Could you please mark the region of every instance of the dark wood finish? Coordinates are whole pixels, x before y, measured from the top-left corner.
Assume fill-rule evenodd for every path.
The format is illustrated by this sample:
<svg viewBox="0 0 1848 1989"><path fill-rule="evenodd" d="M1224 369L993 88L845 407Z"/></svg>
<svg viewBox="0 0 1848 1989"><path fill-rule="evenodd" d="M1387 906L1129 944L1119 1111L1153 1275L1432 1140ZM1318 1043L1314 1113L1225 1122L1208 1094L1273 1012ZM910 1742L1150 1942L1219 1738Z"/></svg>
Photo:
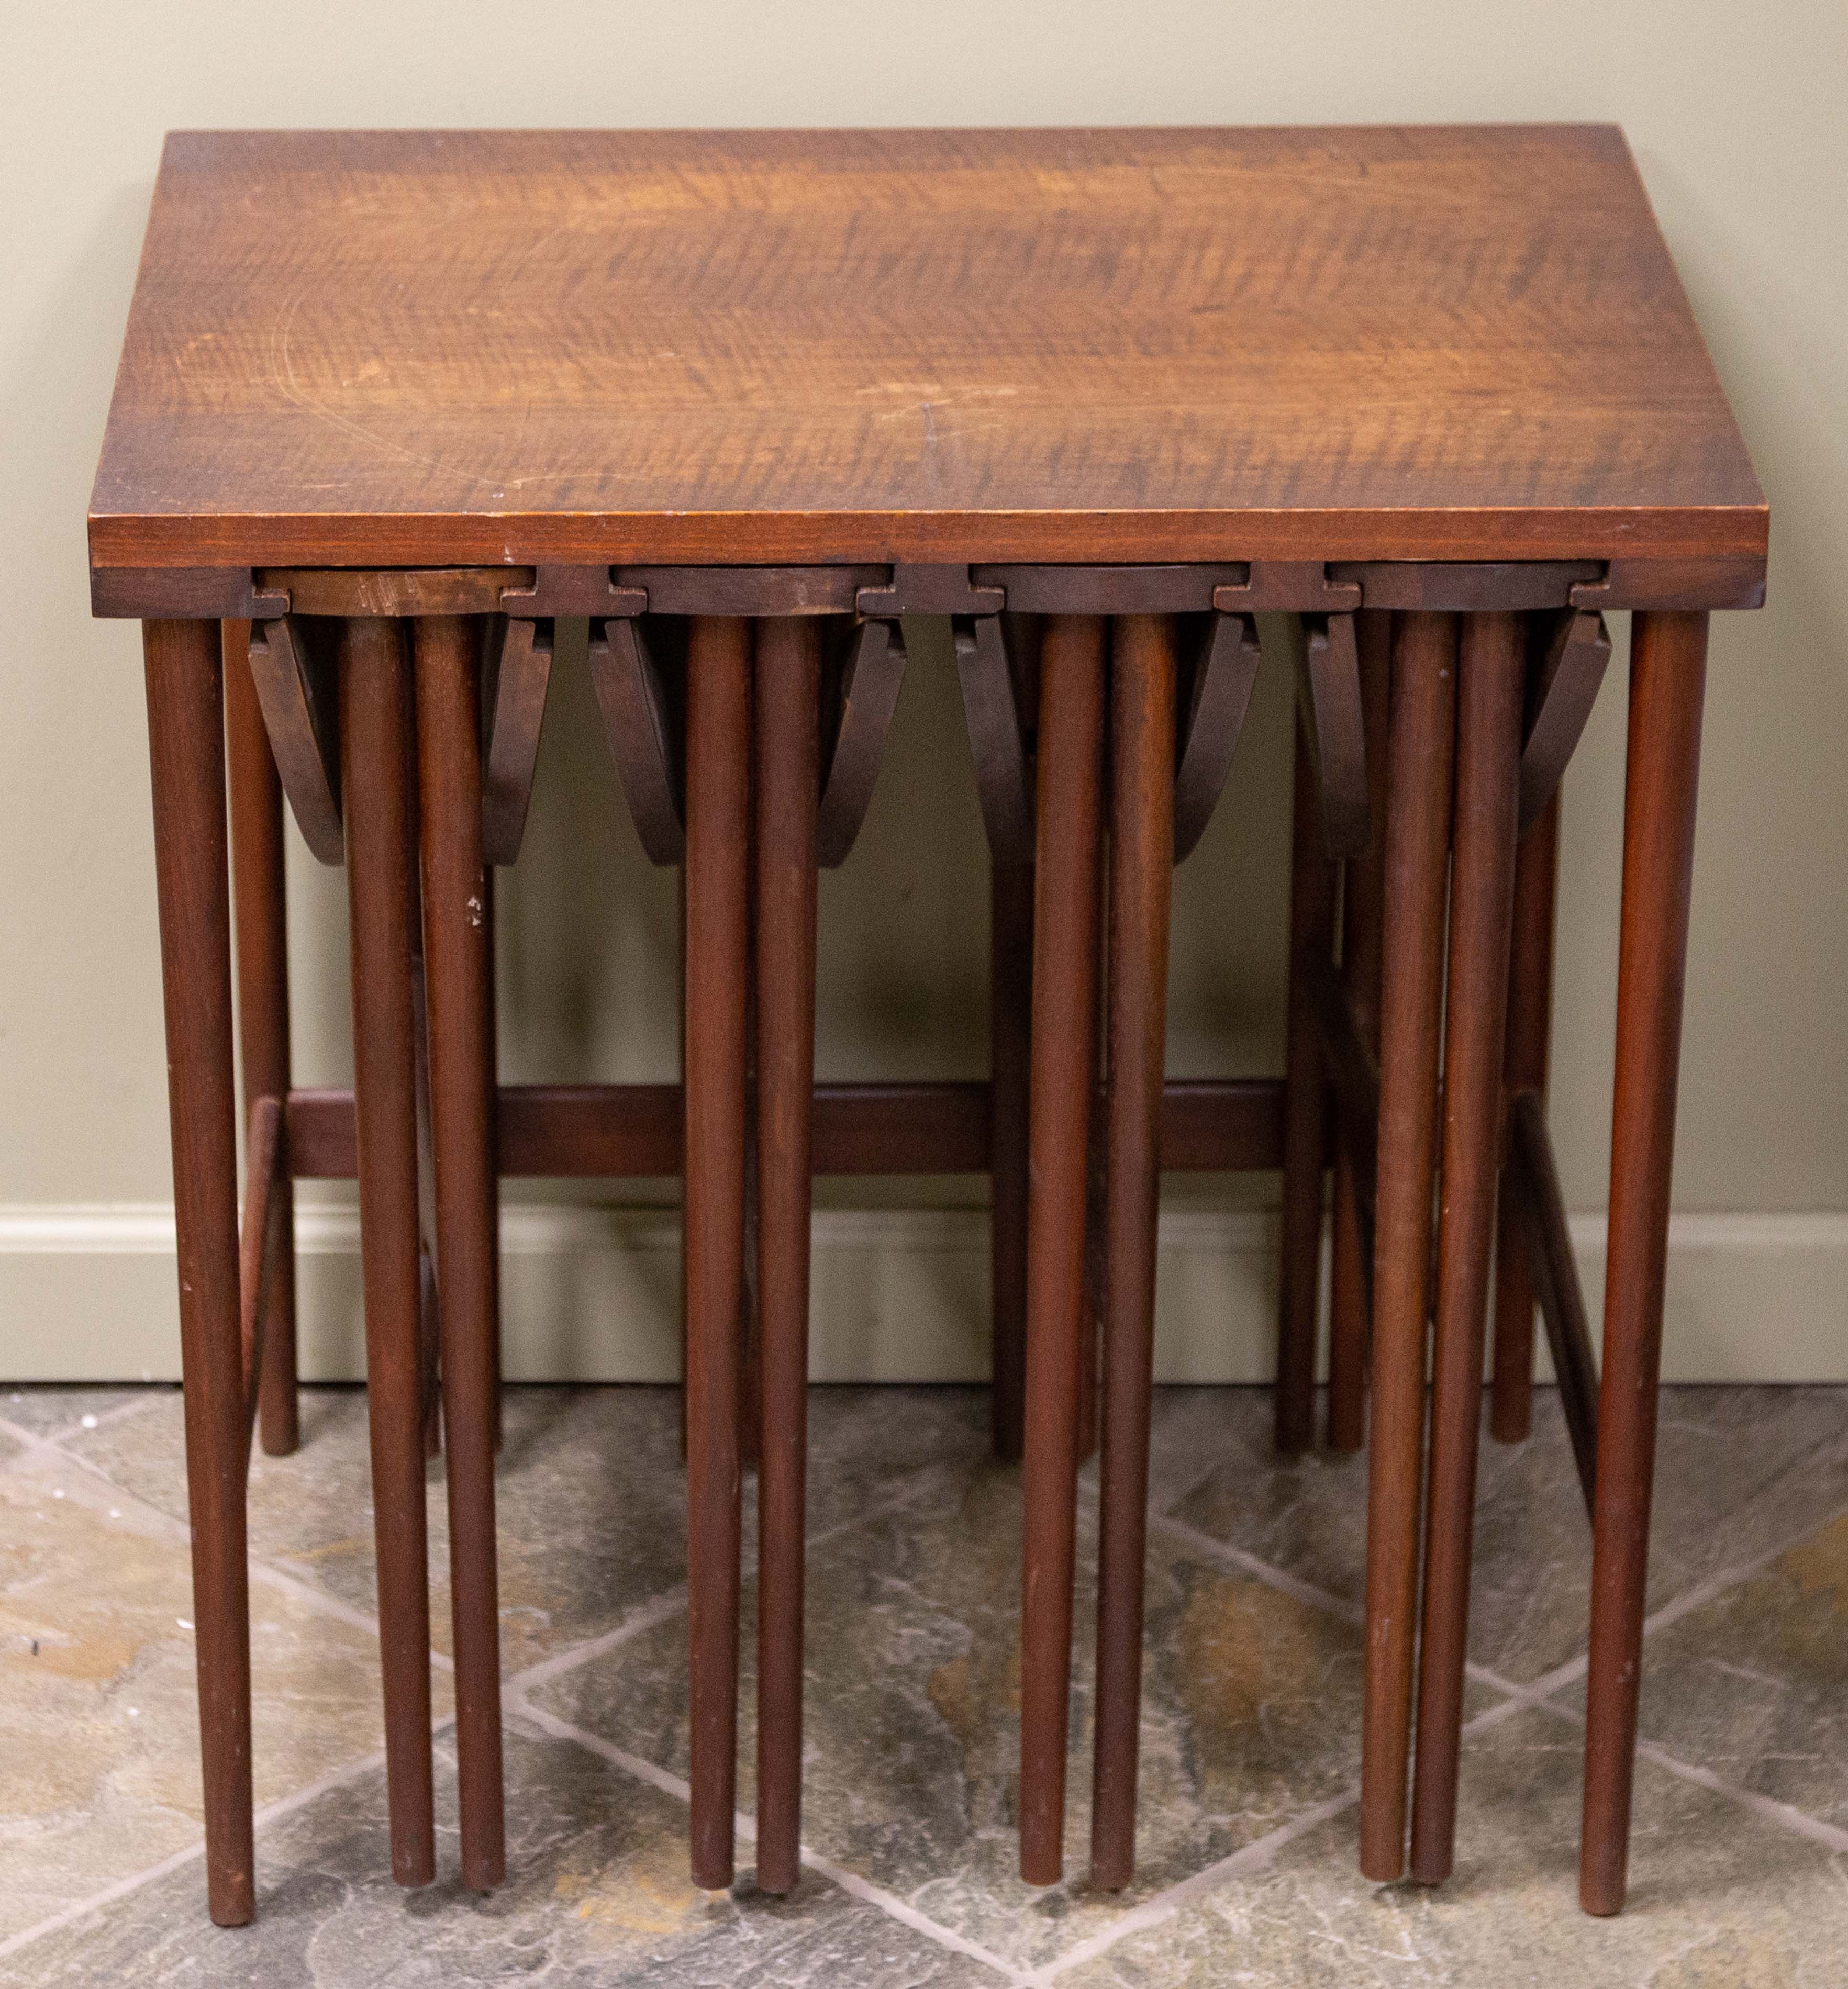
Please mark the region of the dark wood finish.
<svg viewBox="0 0 1848 1989"><path fill-rule="evenodd" d="M649 637L639 621L615 618L590 631L588 657L593 684L623 791L646 852L653 863L666 867L680 863L684 856L683 749L675 707Z"/></svg>
<svg viewBox="0 0 1848 1989"><path fill-rule="evenodd" d="M1534 631L1541 639L1531 668L1526 734L1521 758L1520 825L1524 832L1536 823L1557 791L1566 766L1583 732L1608 666L1611 647L1601 614L1573 609L1555 618L1550 628L1541 621Z"/></svg>
<svg viewBox="0 0 1848 1989"><path fill-rule="evenodd" d="M686 787L685 1190L692 1875L695 1884L713 1890L730 1886L733 1875L740 1560L739 1362L740 1299L744 1280L748 840L750 831L751 625L739 618L697 619L690 631Z"/></svg>
<svg viewBox="0 0 1848 1989"><path fill-rule="evenodd" d="M501 1174L509 1177L619 1178L670 1175L681 1171L684 1103L678 1085L501 1086L497 1133ZM990 1167L992 1112L990 1085L979 1081L817 1086L814 1110L815 1171L817 1174L909 1174L987 1173ZM1171 1081L1164 1089L1161 1164L1165 1171L1185 1172L1269 1171L1280 1167L1283 1150L1283 1083L1277 1079ZM354 1174L353 1102L351 1091L300 1088L289 1094L287 1115L290 1167L293 1178L352 1178Z"/></svg>
<svg viewBox="0 0 1848 1989"><path fill-rule="evenodd" d="M1706 658L1707 617L1699 613L1640 615L1633 625L1609 1241L1598 1438L1580 1901L1589 1913L1619 1910L1624 1896L1640 1669L1673 1148Z"/></svg>
<svg viewBox="0 0 1848 1989"><path fill-rule="evenodd" d="M804 1571L817 877L816 866L821 682L819 631L812 620L762 622L757 629L754 696L758 984L757 1019L758 1288L761 1323L762 1408L759 1489L758 1659L758 1886L770 1894L792 1891L800 1875Z"/></svg>
<svg viewBox="0 0 1848 1989"><path fill-rule="evenodd" d="M231 947L220 629L210 622L149 621L144 639L171 1133L187 1466L209 1914L220 1926L243 1925L254 1916L250 1680L236 1154L232 1035Z"/></svg>
<svg viewBox="0 0 1848 1989"><path fill-rule="evenodd" d="M276 1215L280 1194L289 1185L281 1151L283 1102L271 1095L254 1100L246 1121L245 1198L240 1225L239 1257L241 1372L243 1400L242 1449L246 1460L259 1411L267 1337L275 1327L276 1274L280 1254Z"/></svg>
<svg viewBox="0 0 1848 1989"><path fill-rule="evenodd" d="M973 520L989 559L1103 563L1260 558L1507 560L1762 554L1765 504L1621 134L1609 126L1266 130L178 134L167 141L91 510L93 566L415 567L453 562L801 563L966 559ZM407 267L426 273L415 289L381 288Z"/></svg>
<svg viewBox="0 0 1848 1989"><path fill-rule="evenodd" d="M441 568L365 568L330 567L270 568L258 571L253 578L259 592L286 597L293 615L339 618L409 618L493 613L500 610L505 591L530 587L534 577L531 568L510 567L491 561Z"/></svg>
<svg viewBox="0 0 1848 1989"><path fill-rule="evenodd" d="M1452 616L1402 615L1395 628L1391 686L1383 910L1385 937L1381 993L1379 1102L1366 1561L1360 1869L1375 1882L1394 1882L1403 1875L1418 1579L1440 1022L1444 962L1444 911L1452 809L1457 630Z"/></svg>
<svg viewBox="0 0 1848 1989"><path fill-rule="evenodd" d="M1108 1086L1106 1119L1105 1291L1091 1883L1107 1890L1127 1886L1134 1871L1162 1090L1174 829L1175 629L1165 618L1121 618L1112 624Z"/></svg>
<svg viewBox="0 0 1848 1989"><path fill-rule="evenodd" d="M1356 1452L1365 1441L1366 1375L1372 1284L1372 1183L1377 1133L1378 1013L1382 957L1386 770L1392 622L1390 613L1370 609L1355 617L1369 824L1364 847L1344 866L1341 914L1341 983L1344 1013L1351 1016L1361 1048L1373 1063L1374 1116L1356 1138L1344 1137L1337 1143L1334 1167L1331 1276L1328 1443L1336 1452ZM1357 1188L1356 1168L1365 1174L1365 1188ZM1351 1116L1343 1107L1344 1128Z"/></svg>
<svg viewBox="0 0 1848 1989"><path fill-rule="evenodd" d="M1009 612L1046 615L1060 614L1112 616L1209 612L1217 586L1243 585L1248 578L1248 565L1242 563L1157 565L978 564L971 568L971 585L1000 589Z"/></svg>
<svg viewBox="0 0 1848 1989"><path fill-rule="evenodd" d="M893 623L869 620L854 631L840 673L838 715L822 778L816 829L816 861L823 869L839 867L850 852L870 806L885 740L896 707L905 669L905 649Z"/></svg>
<svg viewBox="0 0 1848 1989"><path fill-rule="evenodd" d="M1353 615L1304 615L1302 641L1298 653L1298 711L1310 756L1326 855L1331 859L1343 859L1363 851L1370 828L1369 798L1365 766L1365 722Z"/></svg>
<svg viewBox="0 0 1848 1989"><path fill-rule="evenodd" d="M1315 1433L1315 1374L1327 1120L1327 1091L1309 980L1316 963L1326 966L1333 949L1335 873L1324 845L1310 745L1299 706L1293 802L1290 961L1286 1057L1283 1206L1275 1432L1278 1449L1288 1455L1311 1448Z"/></svg>
<svg viewBox="0 0 1848 1989"><path fill-rule="evenodd" d="M992 860L999 865L1031 866L1034 852L1034 800L1033 758L1019 686L1009 663L1008 639L1001 617L959 618L953 623L953 641L967 729L975 764L978 792Z"/></svg>
<svg viewBox="0 0 1848 1989"><path fill-rule="evenodd" d="M1524 652L1519 619L1502 612L1463 617L1458 677L1457 734L1445 1033L1441 1192L1410 1872L1415 1880L1431 1884L1448 1876L1453 1862L1478 1438L1481 1418L1487 1299L1494 1217L1518 795L1518 762Z"/></svg>
<svg viewBox="0 0 1848 1989"><path fill-rule="evenodd" d="M497 1455L503 1442L503 1357L500 1296L500 1159L499 1147L499 1104L495 872L491 862L484 866L483 881L483 947L485 968L486 1028L483 1046L484 1080L493 1110L490 1115L489 1228L495 1364L493 1403L494 1442Z"/></svg>
<svg viewBox="0 0 1848 1989"><path fill-rule="evenodd" d="M549 623L497 618L489 625L494 653L487 757L483 779L481 841L486 864L511 865L517 859L523 838L535 776L553 653L553 631Z"/></svg>
<svg viewBox="0 0 1848 1989"><path fill-rule="evenodd" d="M223 625L224 683L238 990L238 1034L244 1116L248 1126L260 1098L287 1099L290 1086L290 1050L282 795L249 664L249 625L239 620ZM285 1166L276 1191L270 1232L270 1269L266 1288L260 1385L262 1444L268 1455L291 1455L299 1444L293 1183ZM247 1152L246 1180L256 1183Z"/></svg>
<svg viewBox="0 0 1848 1989"><path fill-rule="evenodd" d="M1175 774L1174 856L1177 863L1191 854L1205 830L1226 783L1262 659L1254 624L1250 617L1214 613L1207 629L1193 671Z"/></svg>
<svg viewBox="0 0 1848 1989"><path fill-rule="evenodd" d="M1032 987L1034 918L1033 866L993 862L991 870L989 1169L991 1176L992 1426L993 1454L1002 1460L1018 1460L1022 1452L1025 1407Z"/></svg>
<svg viewBox="0 0 1848 1989"><path fill-rule="evenodd" d="M1096 1022L1101 757L1104 695L1104 625L1094 618L1056 618L1048 622L1041 666L1033 997L1026 1417L1022 1479L1024 1516L1020 1798L1021 1875L1028 1884L1053 1884L1060 1877L1069 1709L1090 1083Z"/></svg>
<svg viewBox="0 0 1848 1989"><path fill-rule="evenodd" d="M411 686L397 623L358 620L344 625L340 669L341 727L351 936L357 1160L365 1304L368 1392L393 1875L402 1886L423 1886L434 1878L423 1382L419 1339L419 1152L415 1079L416 1049L412 942L415 891L407 851L415 846L415 798L409 784Z"/></svg>
<svg viewBox="0 0 1848 1989"><path fill-rule="evenodd" d="M1331 562L1328 570L1329 579L1358 585L1365 608L1423 612L1519 611L1567 607L1575 585L1600 583L1604 577L1603 563L1597 561L1553 561L1526 560L1480 562Z"/></svg>
<svg viewBox="0 0 1848 1989"><path fill-rule="evenodd" d="M1509 974L1504 1082L1511 1100L1526 1091L1544 1096L1548 1074L1560 802L1556 788L1538 820L1518 840L1514 873L1512 947ZM1500 1442L1523 1441L1530 1430L1534 1350L1534 1270L1530 1259L1529 1237L1507 1188L1515 1164L1511 1140L1504 1155L1497 1218L1490 1432Z"/></svg>
<svg viewBox="0 0 1848 1989"><path fill-rule="evenodd" d="M1599 1381L1564 1203L1545 1122L1544 1098L1536 1091L1516 1093L1510 1103L1510 1157L1503 1181L1503 1194L1511 1200L1522 1225L1521 1242L1534 1289L1538 1296L1558 1380L1559 1397L1589 1518L1595 1510Z"/></svg>
<svg viewBox="0 0 1848 1989"><path fill-rule="evenodd" d="M305 841L319 861L333 866L344 862L344 842L341 818L337 685L333 656L310 651L305 631L287 617L249 626L245 640L248 662L277 772Z"/></svg>
<svg viewBox="0 0 1848 1989"><path fill-rule="evenodd" d="M654 615L775 617L853 614L861 589L885 585L891 571L887 564L780 566L728 564L694 566L626 566L615 570L615 586L643 596L646 612Z"/></svg>
<svg viewBox="0 0 1848 1989"><path fill-rule="evenodd" d="M1707 611L1716 609L1754 609L1765 605L1767 566L1762 554L1711 557L1619 557L1609 561L1602 581L1583 582L1573 588L1571 605L1599 609Z"/></svg>
<svg viewBox="0 0 1848 1989"><path fill-rule="evenodd" d="M465 1886L490 1890L506 1875L493 1457L498 1358L493 1249L496 1222L489 1074L491 1058L479 678L476 630L459 618L421 618L413 629L419 765L422 915L434 1171L436 1246L454 1645L462 1868Z"/></svg>
<svg viewBox="0 0 1848 1989"><path fill-rule="evenodd" d="M1308 987L1321 1054L1327 1069L1336 1125L1335 1157L1346 1161L1354 1222L1355 1276L1358 1283L1360 1330L1355 1355L1361 1367L1361 1401L1363 1404L1367 1320L1376 1192L1376 1159L1381 1080L1378 1055L1333 966L1318 961L1309 965ZM1332 1429L1328 1440L1334 1449L1358 1449L1361 1443L1337 1444ZM1331 1398L1336 1381L1331 1371Z"/></svg>

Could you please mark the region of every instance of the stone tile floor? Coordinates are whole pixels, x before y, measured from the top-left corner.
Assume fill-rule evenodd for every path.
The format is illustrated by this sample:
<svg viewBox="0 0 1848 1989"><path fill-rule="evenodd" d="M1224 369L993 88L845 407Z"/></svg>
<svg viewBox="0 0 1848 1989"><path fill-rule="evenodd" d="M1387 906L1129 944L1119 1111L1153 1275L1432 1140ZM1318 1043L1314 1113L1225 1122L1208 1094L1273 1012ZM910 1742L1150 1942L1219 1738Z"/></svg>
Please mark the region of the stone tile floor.
<svg viewBox="0 0 1848 1989"><path fill-rule="evenodd" d="M751 1570L747 1567L738 1885L729 1896L696 1892L686 1879L683 1493L670 1391L615 1388L510 1391L500 1479L510 1876L491 1897L466 1894L456 1879L441 1465L430 1473L441 1876L417 1894L392 1886L385 1842L364 1397L350 1390L309 1392L297 1456L256 1461L250 1488L259 1919L250 1930L215 1930L204 1913L180 1403L175 1391L0 1390L0 1984L577 1984L915 1985L1496 1984L1818 1985L1848 1982L1848 1389L1675 1389L1664 1398L1629 1910L1614 1922L1580 1916L1575 1896L1588 1539L1555 1402L1544 1391L1528 1445L1484 1445L1457 1872L1439 1889L1367 1886L1354 1862L1365 1461L1273 1456L1264 1391L1169 1389L1158 1398L1139 1870L1132 1892L1107 1898L1086 1889L1094 1474L1085 1474L1066 1884L1036 1891L1015 1876L1019 1473L987 1458L985 1395L953 1389L817 1390L813 1399L805 1880L782 1902L751 1889Z"/></svg>

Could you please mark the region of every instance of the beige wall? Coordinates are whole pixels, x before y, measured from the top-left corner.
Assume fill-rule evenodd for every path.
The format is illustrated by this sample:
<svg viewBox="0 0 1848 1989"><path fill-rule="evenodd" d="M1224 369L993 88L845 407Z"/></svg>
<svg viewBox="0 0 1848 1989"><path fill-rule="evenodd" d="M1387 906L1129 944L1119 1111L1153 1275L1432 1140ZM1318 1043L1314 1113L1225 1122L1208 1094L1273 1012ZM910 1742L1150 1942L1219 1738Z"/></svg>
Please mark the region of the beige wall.
<svg viewBox="0 0 1848 1989"><path fill-rule="evenodd" d="M1035 123L1610 119L1625 124L1772 502L1771 606L1715 623L1676 1188L1681 1210L1848 1218L1848 910L1842 752L1848 728L1848 268L1839 208L1848 175L1848 12L1836 0L1388 8L1357 4L970 5L676 5L420 7L329 0L304 10L201 0L161 6L14 8L0 93L0 527L9 611L0 640L0 844L8 852L0 961L0 1208L19 1252L69 1205L158 1204L169 1191L144 744L134 630L87 618L83 517L161 134L166 127L241 124ZM984 1059L985 895L978 819L946 654L932 638L913 675L863 849L823 889L820 1066L824 1074L977 1072ZM511 1076L659 1074L672 1055L670 885L644 865L595 737L580 654L568 656L549 727L528 859L506 889L503 1010ZM1235 794L1178 885L1172 1067L1183 1073L1273 1068L1277 1061L1289 706L1272 668L1235 769ZM1601 1208L1609 1076L1624 705L1616 669L1567 784L1554 1120L1569 1201ZM295 845L299 1072L331 1078L346 1068L343 899ZM117 1323L59 1297L76 1285L0 1276L1 1372L91 1365ZM1826 1222L1789 1231L1799 1249L1848 1238Z"/></svg>

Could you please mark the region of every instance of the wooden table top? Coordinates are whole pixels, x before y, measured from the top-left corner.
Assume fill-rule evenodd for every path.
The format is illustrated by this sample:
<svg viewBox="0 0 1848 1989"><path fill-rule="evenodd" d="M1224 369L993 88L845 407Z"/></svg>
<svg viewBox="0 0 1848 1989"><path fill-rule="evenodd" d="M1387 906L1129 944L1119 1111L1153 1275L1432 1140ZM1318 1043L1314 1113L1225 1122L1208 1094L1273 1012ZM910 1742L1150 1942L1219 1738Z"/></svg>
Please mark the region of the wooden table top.
<svg viewBox="0 0 1848 1989"><path fill-rule="evenodd" d="M165 146L93 500L90 544L97 568L636 562L1734 558L1764 552L1766 504L1621 134L1606 126L1233 130L174 134Z"/></svg>

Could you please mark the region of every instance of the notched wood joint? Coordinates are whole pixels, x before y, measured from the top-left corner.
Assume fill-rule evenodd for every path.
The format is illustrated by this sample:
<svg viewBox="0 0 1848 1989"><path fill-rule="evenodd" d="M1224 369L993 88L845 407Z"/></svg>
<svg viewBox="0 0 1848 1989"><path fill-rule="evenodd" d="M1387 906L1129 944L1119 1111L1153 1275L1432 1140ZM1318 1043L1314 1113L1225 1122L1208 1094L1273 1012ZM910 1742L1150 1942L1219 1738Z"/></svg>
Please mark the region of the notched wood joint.
<svg viewBox="0 0 1848 1989"><path fill-rule="evenodd" d="M855 595L854 611L863 618L893 619L904 615L929 615L982 618L997 615L1009 605L1003 588L978 582L975 570L965 564L916 564L900 561L894 564L884 580L862 585Z"/></svg>
<svg viewBox="0 0 1848 1989"><path fill-rule="evenodd" d="M1222 612L1289 612L1337 615L1352 612L1361 605L1361 589L1357 583L1331 578L1331 570L1322 562L1255 561L1250 563L1243 581L1220 585L1213 590L1212 605Z"/></svg>

